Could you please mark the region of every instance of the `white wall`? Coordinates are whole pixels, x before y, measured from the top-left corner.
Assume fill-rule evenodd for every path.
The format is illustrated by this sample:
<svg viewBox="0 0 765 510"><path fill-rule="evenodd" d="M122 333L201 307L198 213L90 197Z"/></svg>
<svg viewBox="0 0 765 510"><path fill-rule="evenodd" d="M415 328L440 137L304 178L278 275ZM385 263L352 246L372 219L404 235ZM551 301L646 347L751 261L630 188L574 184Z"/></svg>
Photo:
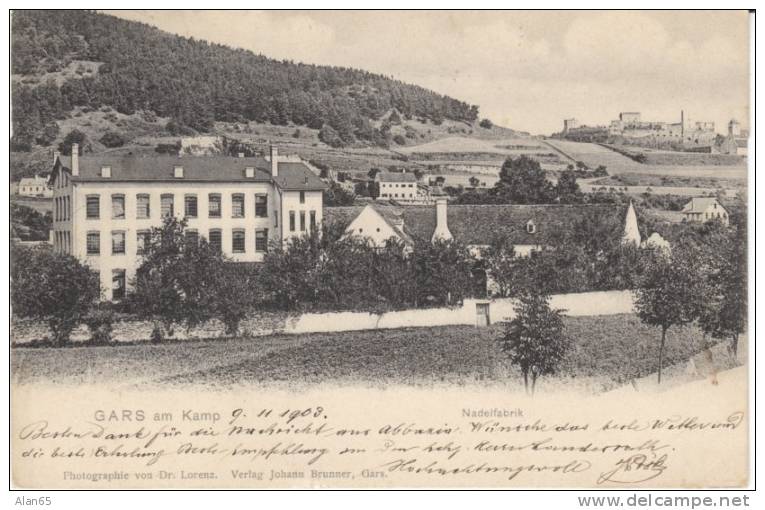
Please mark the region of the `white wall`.
<svg viewBox="0 0 765 510"><path fill-rule="evenodd" d="M405 310L376 314L361 312L345 312L316 314L310 313L288 319L284 333L295 334L314 332L354 331L358 330L457 325L476 325L477 317L476 304L487 302L470 299L464 301L463 306L452 308L440 308ZM635 310L631 291L606 291L557 295L551 297L550 306L554 309L564 309L564 314L570 316L592 316L631 313ZM509 320L515 316L513 299L498 299L490 301L489 315L492 323Z"/></svg>
<svg viewBox="0 0 765 510"><path fill-rule="evenodd" d="M356 218L350 223L346 229L347 234L367 239L373 246L380 247L384 247L387 241L392 237L399 238L399 236L374 208L370 206L366 206Z"/></svg>
<svg viewBox="0 0 765 510"><path fill-rule="evenodd" d="M281 214L280 219L283 240L307 234L310 230L310 210L316 211L316 221L317 227L321 225L323 218L323 209L322 205L323 193L320 191L305 191L305 203L300 204L300 191L282 191L280 195L281 200L280 205ZM290 231L289 215L290 211L295 211L295 232ZM300 211L305 212L305 231L300 231Z"/></svg>

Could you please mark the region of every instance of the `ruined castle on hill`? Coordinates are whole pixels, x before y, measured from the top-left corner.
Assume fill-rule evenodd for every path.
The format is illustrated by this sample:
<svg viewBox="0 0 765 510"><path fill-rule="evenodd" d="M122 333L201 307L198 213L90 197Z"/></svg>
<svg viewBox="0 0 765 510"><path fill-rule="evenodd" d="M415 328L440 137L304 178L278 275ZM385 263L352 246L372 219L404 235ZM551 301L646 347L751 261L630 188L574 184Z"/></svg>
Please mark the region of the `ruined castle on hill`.
<svg viewBox="0 0 765 510"><path fill-rule="evenodd" d="M612 120L608 126L592 126L580 125L575 118L564 119L563 131L559 135L564 138L580 141L609 142L620 140L629 144L650 147L670 147L678 149L705 152L720 152L718 135L715 130L715 123L710 121L692 121L681 109L679 122L648 121L642 120L640 112L621 112L618 119ZM742 138L742 131L738 122L733 118L728 124L728 138Z"/></svg>

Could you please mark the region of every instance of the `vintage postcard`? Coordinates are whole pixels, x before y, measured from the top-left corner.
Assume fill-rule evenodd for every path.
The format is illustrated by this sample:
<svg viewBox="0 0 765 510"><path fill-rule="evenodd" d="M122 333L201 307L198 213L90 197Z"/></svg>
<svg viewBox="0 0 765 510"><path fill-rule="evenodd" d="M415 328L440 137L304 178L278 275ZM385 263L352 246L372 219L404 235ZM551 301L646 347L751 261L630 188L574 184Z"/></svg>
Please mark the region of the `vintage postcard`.
<svg viewBox="0 0 765 510"><path fill-rule="evenodd" d="M11 12L10 249L11 486L21 489L292 488L558 488L576 489L741 488L750 485L750 333L750 200L748 180L754 126L750 112L750 16L742 11L79 11L16 10Z"/></svg>

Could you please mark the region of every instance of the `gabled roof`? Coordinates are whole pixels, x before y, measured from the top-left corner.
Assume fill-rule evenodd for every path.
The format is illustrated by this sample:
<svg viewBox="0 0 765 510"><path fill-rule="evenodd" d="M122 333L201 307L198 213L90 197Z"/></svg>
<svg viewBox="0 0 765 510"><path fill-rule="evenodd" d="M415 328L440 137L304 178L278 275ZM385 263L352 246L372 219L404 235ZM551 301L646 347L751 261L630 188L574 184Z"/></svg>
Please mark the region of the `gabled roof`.
<svg viewBox="0 0 765 510"><path fill-rule="evenodd" d="M417 180L416 176L412 173L404 172L390 172L382 171L377 174L377 178L378 182L416 182Z"/></svg>
<svg viewBox="0 0 765 510"><path fill-rule="evenodd" d="M71 176L74 182L176 181L195 182L268 182L272 180L270 172L270 163L262 157L192 156L162 156L142 157L130 155L97 155L79 157L79 176ZM279 176L273 180L280 188L292 190L320 190L326 186L303 163L289 162L279 162ZM60 156L60 162L71 175L71 156ZM183 167L184 178L176 178L173 171L176 166ZM102 167L111 167L111 177L105 178L100 175ZM246 177L246 167L253 167L255 171L254 177Z"/></svg>
<svg viewBox="0 0 765 510"><path fill-rule="evenodd" d="M604 205L447 205L447 207L447 225L454 239L466 245L479 246L489 245L496 235L507 236L510 242L517 245L538 245L546 243L552 237L571 228L572 224L589 214L606 217L617 216L623 220L628 206ZM432 238L436 225L436 206L403 206L399 207L374 205L375 209L384 217L400 214L404 221L403 232L410 237L428 241ZM339 221L347 225L362 211L363 207L327 207L324 212L325 221ZM536 226L533 233L527 232L526 225L531 221Z"/></svg>
<svg viewBox="0 0 765 510"><path fill-rule="evenodd" d="M716 198L712 197L694 197L685 205L682 211L684 213L700 213L704 212L715 204L717 204L721 209L726 210L719 202Z"/></svg>

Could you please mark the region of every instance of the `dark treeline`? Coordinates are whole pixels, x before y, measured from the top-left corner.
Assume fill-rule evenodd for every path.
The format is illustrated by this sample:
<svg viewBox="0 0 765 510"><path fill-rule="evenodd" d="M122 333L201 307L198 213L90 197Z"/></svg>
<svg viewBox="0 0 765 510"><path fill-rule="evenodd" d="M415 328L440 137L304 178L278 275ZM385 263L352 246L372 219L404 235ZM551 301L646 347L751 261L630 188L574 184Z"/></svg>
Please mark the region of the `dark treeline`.
<svg viewBox="0 0 765 510"><path fill-rule="evenodd" d="M253 121L284 125L291 123L323 130L323 137L335 144L348 144L358 140L382 144L390 134L370 123L394 108L407 118L428 119L438 124L445 119L472 121L477 118L479 108L446 96L376 74L349 68L309 65L275 60L244 50L168 34L148 25L86 11L14 11L12 22L12 73L23 75L36 75L59 71L75 60L101 62L98 73L65 80L60 86L53 80L34 86L19 83L13 90L15 148L22 150L40 138L46 127L78 106L98 107L107 105L126 115L145 110L171 119L173 125L205 132L211 130L214 121L238 122Z"/></svg>

